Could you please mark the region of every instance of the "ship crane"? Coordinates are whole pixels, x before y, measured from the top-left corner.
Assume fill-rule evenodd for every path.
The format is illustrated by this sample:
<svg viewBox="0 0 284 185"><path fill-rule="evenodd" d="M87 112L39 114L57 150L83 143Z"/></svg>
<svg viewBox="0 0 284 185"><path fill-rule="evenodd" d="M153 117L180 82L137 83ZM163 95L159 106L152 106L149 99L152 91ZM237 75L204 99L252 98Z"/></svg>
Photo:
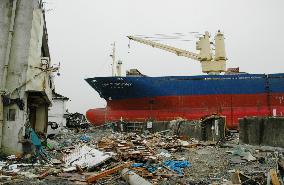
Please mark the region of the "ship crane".
<svg viewBox="0 0 284 185"><path fill-rule="evenodd" d="M226 71L226 60L227 60L225 51L224 36L220 31L218 31L215 37L215 53L214 58L212 55L211 46L210 37L209 32L205 32L205 34L201 37L199 37L199 39L196 43L196 50L200 50L198 54L189 51L164 44L159 43L141 38L133 36L127 36L129 39L137 42L167 51L175 54L178 56L182 56L201 62L202 72L209 74L219 74Z"/></svg>

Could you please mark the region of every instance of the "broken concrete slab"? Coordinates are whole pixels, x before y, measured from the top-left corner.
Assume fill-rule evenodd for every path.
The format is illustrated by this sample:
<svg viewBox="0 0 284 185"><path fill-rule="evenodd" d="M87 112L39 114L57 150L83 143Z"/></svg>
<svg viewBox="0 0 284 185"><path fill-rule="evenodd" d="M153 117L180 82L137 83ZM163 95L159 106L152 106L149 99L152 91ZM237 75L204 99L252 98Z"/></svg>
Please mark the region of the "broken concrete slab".
<svg viewBox="0 0 284 185"><path fill-rule="evenodd" d="M84 146L78 147L70 154L63 157L63 161L65 162L65 166L74 166L78 165L82 167L87 167L87 168L96 166L110 159L114 154L115 153L110 153L102 152L96 149L90 147L86 145L82 145Z"/></svg>

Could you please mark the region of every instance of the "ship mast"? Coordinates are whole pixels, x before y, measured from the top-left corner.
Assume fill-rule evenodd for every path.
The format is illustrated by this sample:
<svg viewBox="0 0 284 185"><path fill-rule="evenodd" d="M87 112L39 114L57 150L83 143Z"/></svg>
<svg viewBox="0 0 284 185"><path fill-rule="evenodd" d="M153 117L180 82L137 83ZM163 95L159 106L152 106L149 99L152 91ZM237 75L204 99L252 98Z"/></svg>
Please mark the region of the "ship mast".
<svg viewBox="0 0 284 185"><path fill-rule="evenodd" d="M116 76L115 73L116 64L116 60L115 51L116 51L115 42L111 45L113 46L112 53L110 56L112 57L112 76Z"/></svg>
<svg viewBox="0 0 284 185"><path fill-rule="evenodd" d="M112 76L121 76L122 72L121 73L122 67L121 69L122 63L122 61L120 60L116 61L116 47L115 42L111 45L113 46L112 53L110 56L111 56L112 60Z"/></svg>

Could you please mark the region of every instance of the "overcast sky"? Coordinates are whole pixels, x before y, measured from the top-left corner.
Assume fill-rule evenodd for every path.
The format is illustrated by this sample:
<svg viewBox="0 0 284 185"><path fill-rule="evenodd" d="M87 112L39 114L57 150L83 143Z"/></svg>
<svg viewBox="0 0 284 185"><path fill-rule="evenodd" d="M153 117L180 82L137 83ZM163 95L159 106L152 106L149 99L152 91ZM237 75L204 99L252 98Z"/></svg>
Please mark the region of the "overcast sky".
<svg viewBox="0 0 284 185"><path fill-rule="evenodd" d="M123 61L123 69L137 68L144 74L151 76L196 75L201 74L200 63L183 57L178 57L173 54L131 41L129 49L127 35L141 34L148 36L159 34L173 35L178 32L186 35L186 39L193 39L193 42L172 41L168 44L195 52L195 44L196 38L188 33L196 31L202 33L208 30L213 36L219 28L224 33L228 62L226 67L240 67L241 71L252 73L277 73L284 72L283 48L284 40L284 0L142 0L46 0L47 17L47 24L49 36L49 44L53 63L61 63L61 75L56 78L56 91L72 100L68 104L69 111L85 113L88 109L96 107L104 107L107 103L83 80L86 78L111 75L111 59L109 55L111 51L111 43L115 41L117 46L117 57Z"/></svg>

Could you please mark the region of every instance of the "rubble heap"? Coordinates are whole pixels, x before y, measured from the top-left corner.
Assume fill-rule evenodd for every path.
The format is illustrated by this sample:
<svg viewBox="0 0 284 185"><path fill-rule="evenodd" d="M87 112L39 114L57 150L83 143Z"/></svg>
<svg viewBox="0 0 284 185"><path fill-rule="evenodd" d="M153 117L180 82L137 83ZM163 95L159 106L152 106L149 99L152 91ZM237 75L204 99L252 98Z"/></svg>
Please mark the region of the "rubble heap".
<svg viewBox="0 0 284 185"><path fill-rule="evenodd" d="M284 165L283 155L284 149L281 148L245 145L238 144L238 134L234 134L227 136L225 142L203 142L187 137L180 137L168 131L153 133L145 132L141 134L133 133L118 133L108 129L102 129L91 128L87 130L81 129L65 130L55 137L47 139L41 143L52 159L47 159L32 154L7 156L0 159L0 169L1 173L0 180L2 184L20 184L31 183L31 179L34 184L147 184L240 184L264 184L271 181L273 185L283 181Z"/></svg>

